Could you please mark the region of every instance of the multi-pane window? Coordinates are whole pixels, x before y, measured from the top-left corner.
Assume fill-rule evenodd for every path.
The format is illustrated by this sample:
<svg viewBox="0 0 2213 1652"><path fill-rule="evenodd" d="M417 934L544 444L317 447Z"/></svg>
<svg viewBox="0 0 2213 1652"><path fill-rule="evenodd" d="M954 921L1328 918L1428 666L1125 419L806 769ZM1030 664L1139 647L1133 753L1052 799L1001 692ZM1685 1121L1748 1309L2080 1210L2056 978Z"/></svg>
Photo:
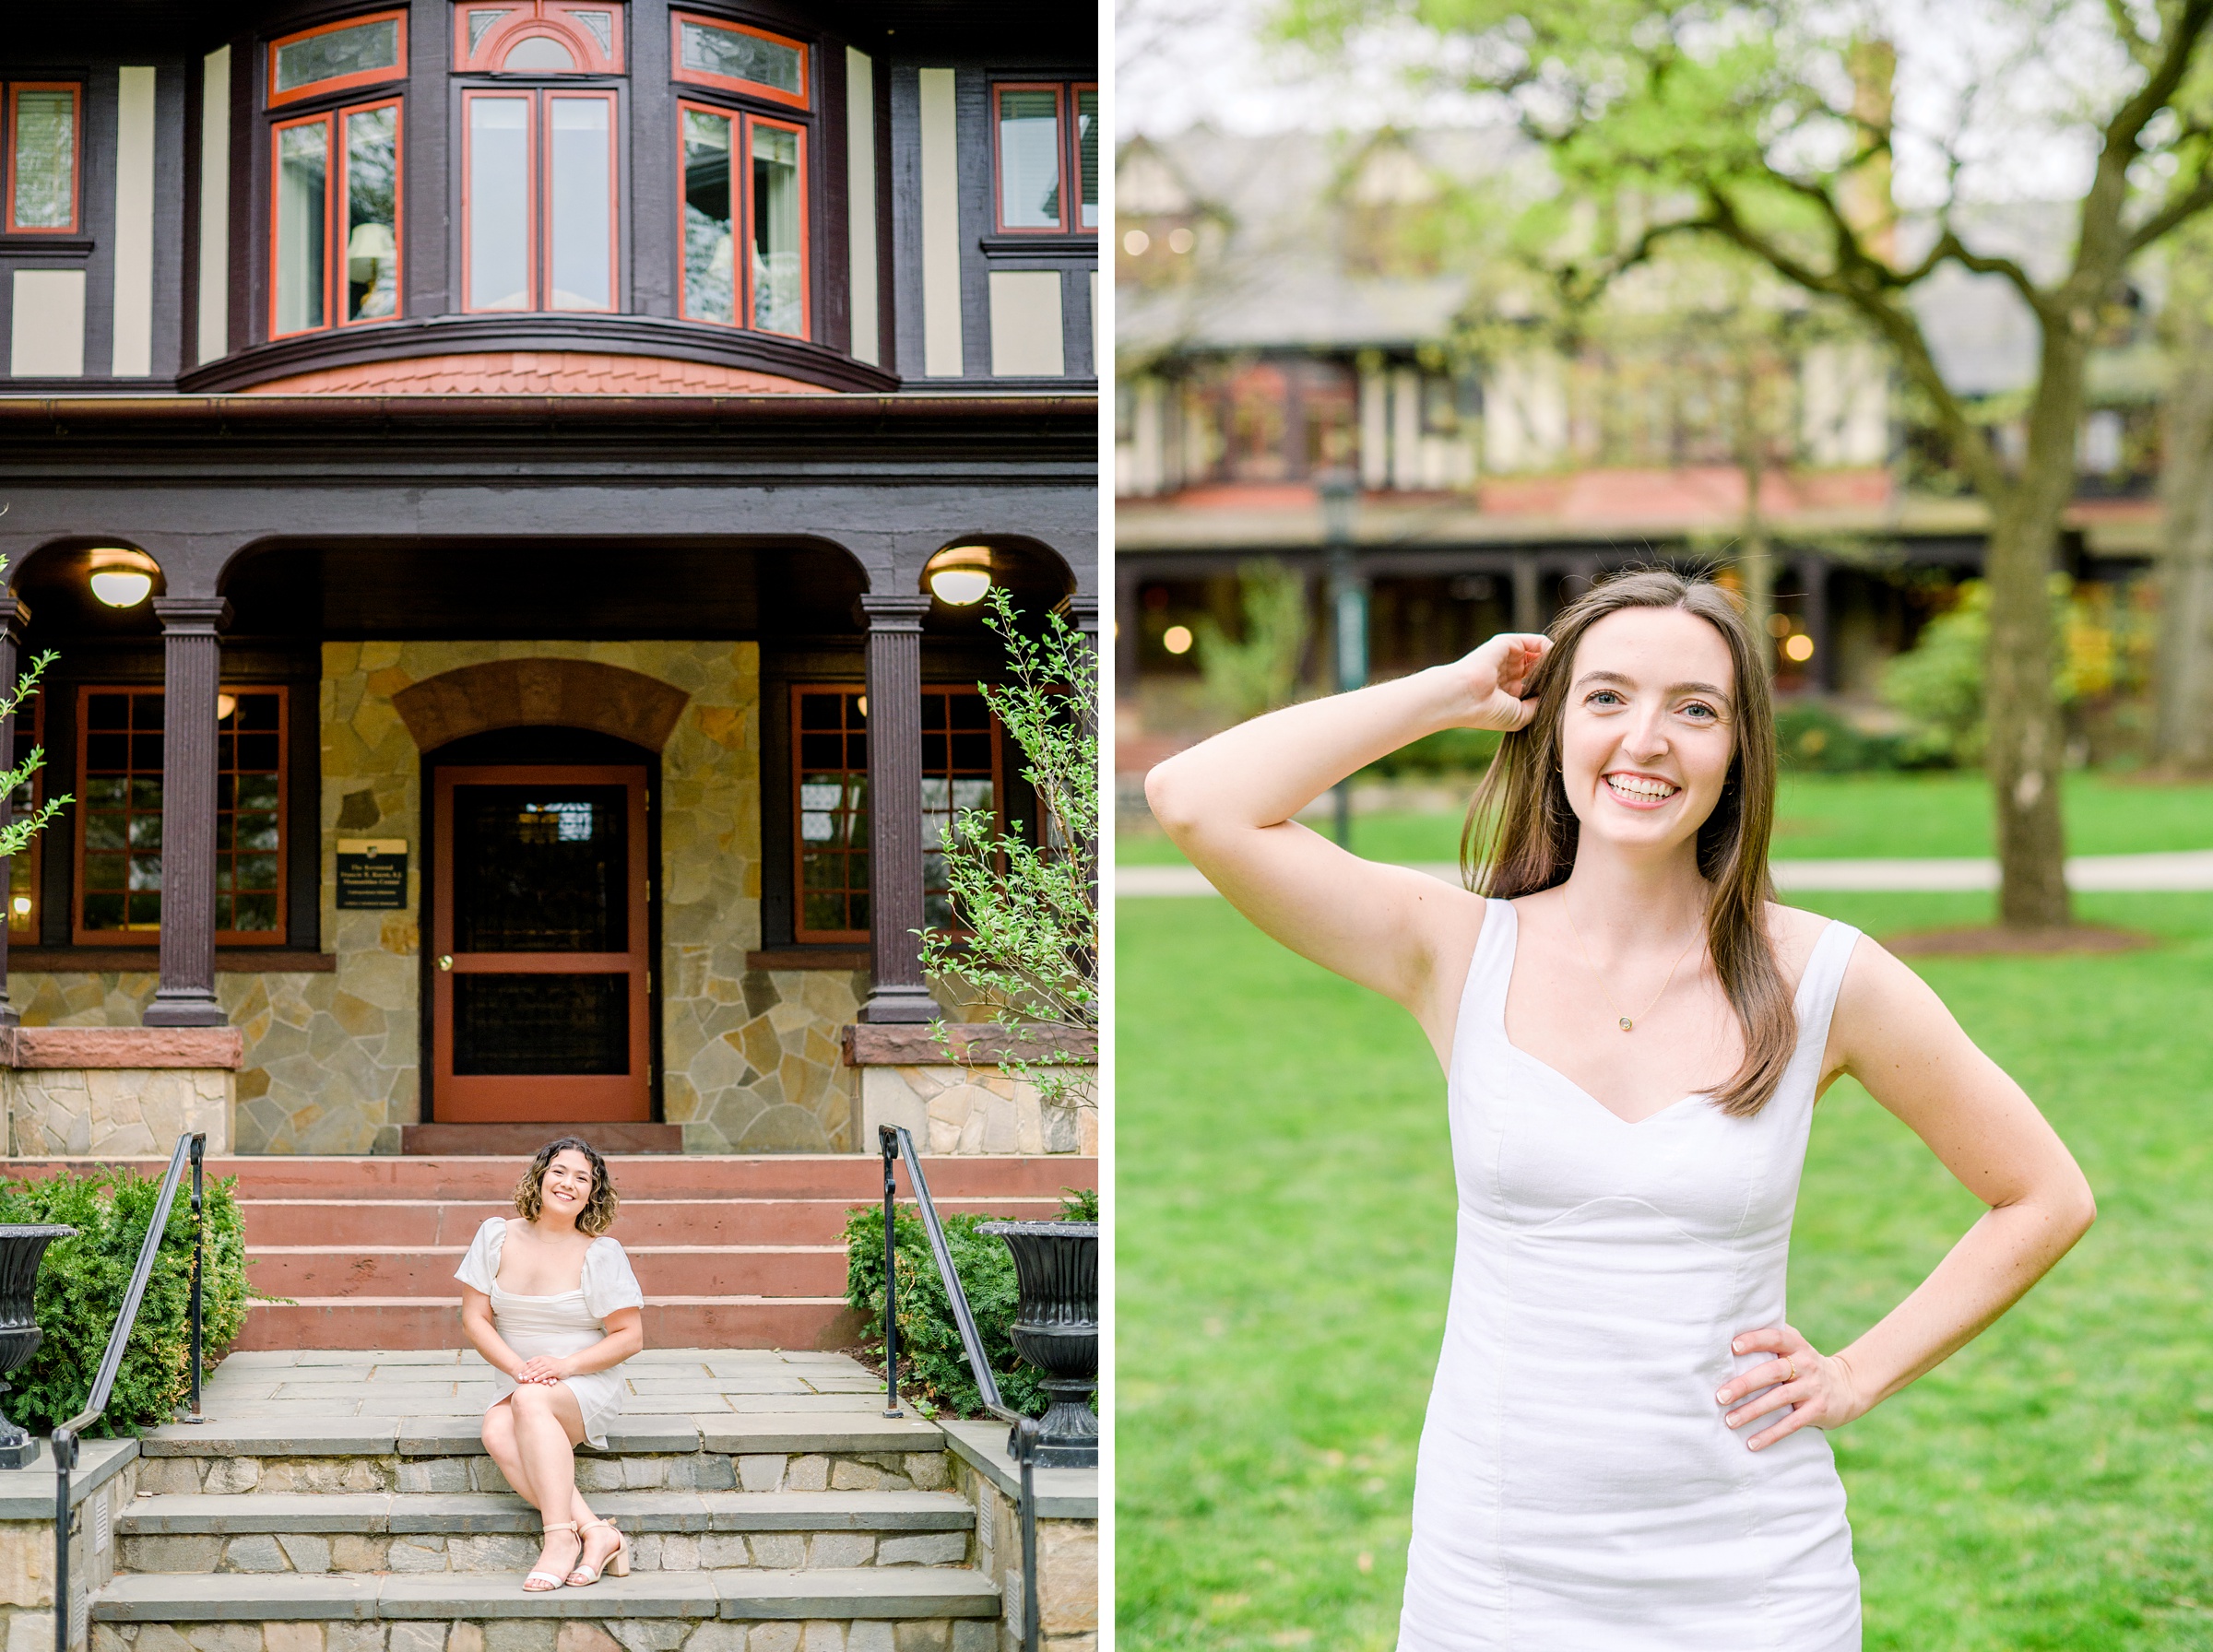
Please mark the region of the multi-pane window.
<svg viewBox="0 0 2213 1652"><path fill-rule="evenodd" d="M0 194L5 195L5 213L0 224L8 232L70 232L77 230L83 89L74 82L20 82L0 86L0 117L4 117L4 131L0 131Z"/></svg>
<svg viewBox="0 0 2213 1652"><path fill-rule="evenodd" d="M803 109L811 107L808 47L804 43L736 23L679 12L673 15L672 59L674 78Z"/></svg>
<svg viewBox="0 0 2213 1652"><path fill-rule="evenodd" d="M272 41L266 53L266 103L271 109L313 97L396 80L405 75L407 62L406 11L391 10L318 26Z"/></svg>
<svg viewBox="0 0 2213 1652"><path fill-rule="evenodd" d="M399 313L400 102L394 100L283 122L273 128L271 337L347 324L389 318Z"/></svg>
<svg viewBox="0 0 2213 1652"><path fill-rule="evenodd" d="M1085 83L1001 83L992 87L998 229L1013 232L1095 232L1099 224L1097 88Z"/></svg>
<svg viewBox="0 0 2213 1652"><path fill-rule="evenodd" d="M488 4L467 4L455 7L455 63L459 72L473 73L490 71L523 74L621 74L623 58L623 8L618 4L571 3L567 0L493 0Z"/></svg>
<svg viewBox="0 0 2213 1652"><path fill-rule="evenodd" d="M793 122L683 101L679 105L683 197L682 314L690 318L804 337L809 330L805 191L805 129Z"/></svg>
<svg viewBox="0 0 2213 1652"><path fill-rule="evenodd" d="M866 695L858 686L794 688L793 694L796 879L795 938L804 942L869 939L870 879ZM953 921L942 852L943 832L957 810L1000 811L1001 788L994 718L974 688L927 686L922 691L921 842L915 846L924 864L925 924L942 928Z"/></svg>
<svg viewBox="0 0 2213 1652"><path fill-rule="evenodd" d="M75 926L77 943L124 938L145 940L158 935L160 922L164 695L160 688L86 688L79 690L77 920ZM285 705L281 688L224 690L218 702L215 930L218 941L276 942L283 938L282 819L284 797Z"/></svg>
<svg viewBox="0 0 2213 1652"><path fill-rule="evenodd" d="M612 311L616 306L616 95L612 90L481 89L464 93L466 205L464 229L465 308L471 311Z"/></svg>

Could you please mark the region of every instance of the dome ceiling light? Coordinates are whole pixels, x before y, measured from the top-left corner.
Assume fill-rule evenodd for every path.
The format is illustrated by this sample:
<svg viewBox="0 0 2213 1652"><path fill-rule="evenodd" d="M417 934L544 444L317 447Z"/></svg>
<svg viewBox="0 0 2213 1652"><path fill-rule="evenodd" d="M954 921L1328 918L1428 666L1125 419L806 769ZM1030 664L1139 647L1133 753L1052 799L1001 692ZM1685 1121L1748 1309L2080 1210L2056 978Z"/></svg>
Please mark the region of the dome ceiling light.
<svg viewBox="0 0 2213 1652"><path fill-rule="evenodd" d="M128 548L104 547L88 552L89 570L89 584L94 597L105 606L121 610L136 608L149 596L159 567L149 556Z"/></svg>
<svg viewBox="0 0 2213 1652"><path fill-rule="evenodd" d="M983 598L992 586L990 549L985 545L953 546L935 553L925 566L925 578L929 589L938 599L954 607L973 606Z"/></svg>

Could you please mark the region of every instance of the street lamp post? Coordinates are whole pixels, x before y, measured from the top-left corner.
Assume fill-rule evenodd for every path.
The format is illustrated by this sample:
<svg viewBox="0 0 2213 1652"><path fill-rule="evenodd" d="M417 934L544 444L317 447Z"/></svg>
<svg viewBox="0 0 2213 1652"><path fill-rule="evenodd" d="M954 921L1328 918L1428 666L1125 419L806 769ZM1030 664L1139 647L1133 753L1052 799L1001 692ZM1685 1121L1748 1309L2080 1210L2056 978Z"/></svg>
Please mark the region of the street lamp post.
<svg viewBox="0 0 2213 1652"><path fill-rule="evenodd" d="M1353 547L1354 526L1359 498L1357 479L1348 469L1327 473L1319 482L1328 562L1336 689L1340 693L1365 686L1367 679L1368 590L1357 566ZM1350 847L1351 792L1349 778L1332 788L1335 839L1341 847Z"/></svg>

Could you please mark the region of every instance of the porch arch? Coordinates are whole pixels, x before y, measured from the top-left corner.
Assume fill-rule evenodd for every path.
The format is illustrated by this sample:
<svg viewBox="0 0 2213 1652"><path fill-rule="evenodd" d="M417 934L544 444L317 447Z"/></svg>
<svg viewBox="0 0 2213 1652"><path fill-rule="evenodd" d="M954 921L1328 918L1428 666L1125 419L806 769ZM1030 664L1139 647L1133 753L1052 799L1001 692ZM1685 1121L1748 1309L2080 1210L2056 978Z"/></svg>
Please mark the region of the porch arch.
<svg viewBox="0 0 2213 1652"><path fill-rule="evenodd" d="M394 692L391 702L420 751L430 751L473 734L538 725L583 728L611 736L659 753L690 700L689 694L657 678L626 668L582 659L530 657L494 661L453 668Z"/></svg>

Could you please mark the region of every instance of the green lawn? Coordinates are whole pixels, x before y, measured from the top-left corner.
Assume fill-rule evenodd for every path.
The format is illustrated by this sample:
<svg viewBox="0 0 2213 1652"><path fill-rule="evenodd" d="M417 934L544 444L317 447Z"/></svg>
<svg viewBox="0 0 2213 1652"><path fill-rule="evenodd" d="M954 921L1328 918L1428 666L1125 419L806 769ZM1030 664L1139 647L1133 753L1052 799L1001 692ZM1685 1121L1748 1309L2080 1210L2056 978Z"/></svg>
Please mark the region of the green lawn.
<svg viewBox="0 0 2213 1652"><path fill-rule="evenodd" d="M1779 858L1838 858L1873 856L1970 856L1993 854L1989 791L1979 774L1938 773L1786 776L1780 789L1773 854ZM2213 785L2156 785L2082 772L2067 777L2066 817L2070 851L2082 854L2113 854L2213 848ZM1406 862L1456 860L1462 822L1459 814L1374 814L1355 819L1354 847L1367 858ZM1174 864L1182 858L1162 835L1124 832L1118 842L1118 858L1124 864Z"/></svg>
<svg viewBox="0 0 2213 1652"><path fill-rule="evenodd" d="M1218 900L1125 901L1118 911L1118 1596L1124 1648L1390 1648L1402 1579L1414 1454L1446 1309L1454 1223L1441 1080L1418 1030L1400 1010L1275 949ZM1925 960L1922 968L1975 1037L2029 1088L2077 1152L2101 1198L2100 1225L2020 1306L1947 1365L1836 1437L1864 1580L1868 1648L1911 1652L2213 1648L2213 1549L2205 1511L2213 1472L2213 1200L2206 1197L2213 1153L2213 895L2085 897L2082 915L2169 937L2159 950L2094 960ZM1980 1210L1903 1127L1847 1080L1822 1100L1811 1143L1792 1261L1793 1317L1820 1347L1836 1348L1904 1295ZM1986 919L1986 896L1826 896L1805 902L1876 933Z"/></svg>

